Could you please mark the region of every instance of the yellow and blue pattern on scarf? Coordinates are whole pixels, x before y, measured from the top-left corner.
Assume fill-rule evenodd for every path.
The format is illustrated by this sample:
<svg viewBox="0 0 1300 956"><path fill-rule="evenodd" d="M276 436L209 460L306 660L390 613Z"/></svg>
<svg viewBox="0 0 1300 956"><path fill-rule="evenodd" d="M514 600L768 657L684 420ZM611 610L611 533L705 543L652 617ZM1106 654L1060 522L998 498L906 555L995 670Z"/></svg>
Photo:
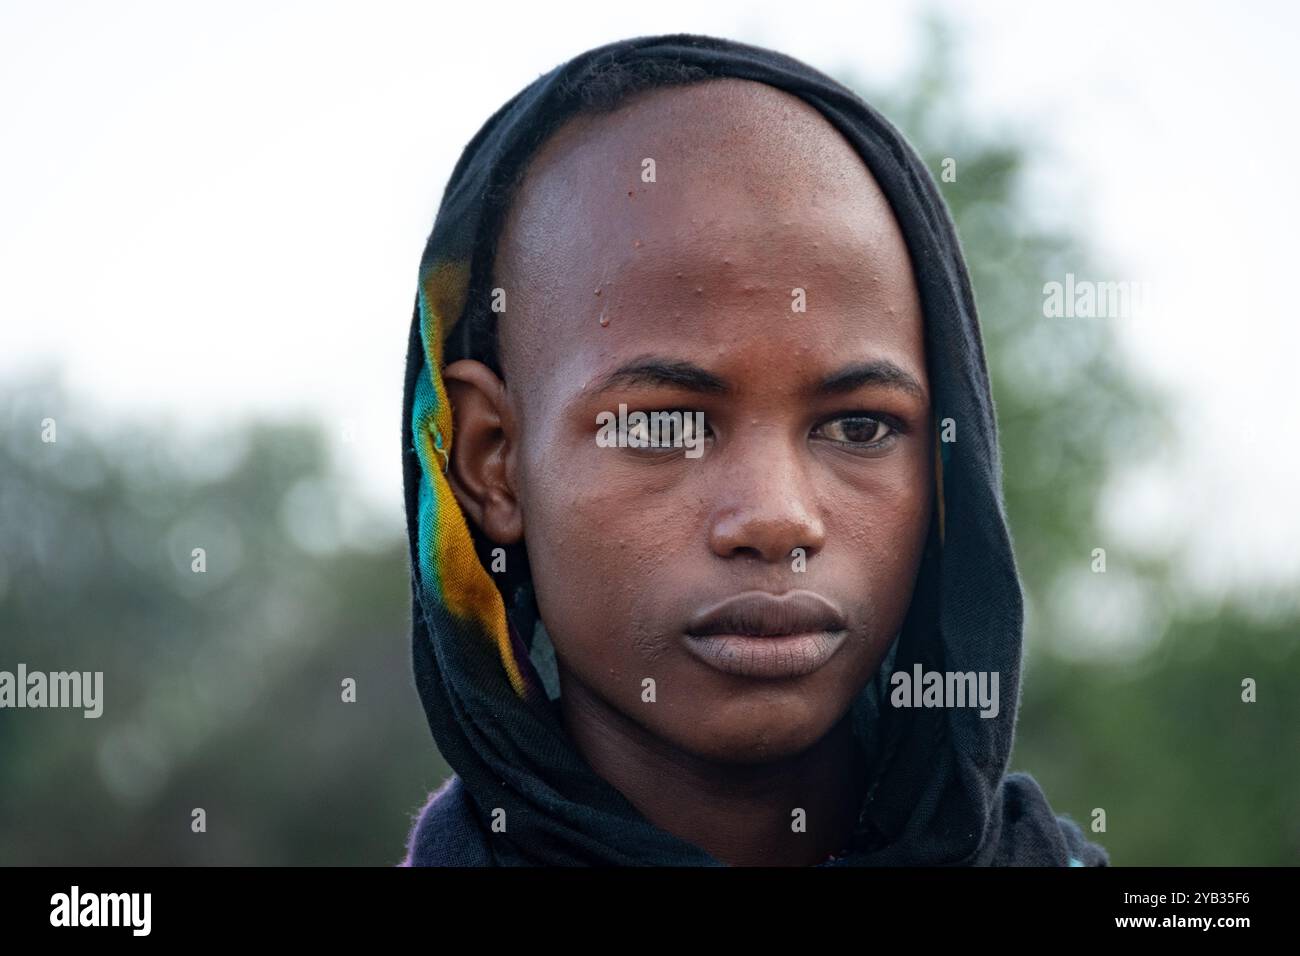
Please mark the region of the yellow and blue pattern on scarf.
<svg viewBox="0 0 1300 956"><path fill-rule="evenodd" d="M453 434L451 410L441 372L445 337L461 315L467 292L470 265L464 260L434 262L422 271L418 297L425 364L416 382L412 413L412 430L421 467L419 494L419 570L426 606L441 605L469 634L479 634L495 646L513 690L522 698L527 695L527 686L511 644L504 603L500 590L478 557L466 518L453 494L445 469L451 453Z"/></svg>

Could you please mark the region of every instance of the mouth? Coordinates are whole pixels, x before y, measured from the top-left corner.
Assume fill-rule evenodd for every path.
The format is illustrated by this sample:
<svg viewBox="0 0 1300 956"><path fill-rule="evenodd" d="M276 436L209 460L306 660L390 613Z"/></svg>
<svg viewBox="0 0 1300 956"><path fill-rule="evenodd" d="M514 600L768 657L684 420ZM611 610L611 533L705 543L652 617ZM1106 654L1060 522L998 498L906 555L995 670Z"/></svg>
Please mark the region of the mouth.
<svg viewBox="0 0 1300 956"><path fill-rule="evenodd" d="M848 632L846 622L837 607L825 598L810 591L800 590L778 596L762 591L746 591L705 609L693 617L685 632L687 649L705 663L723 672L741 676L775 679L804 676L823 666L843 644Z"/></svg>

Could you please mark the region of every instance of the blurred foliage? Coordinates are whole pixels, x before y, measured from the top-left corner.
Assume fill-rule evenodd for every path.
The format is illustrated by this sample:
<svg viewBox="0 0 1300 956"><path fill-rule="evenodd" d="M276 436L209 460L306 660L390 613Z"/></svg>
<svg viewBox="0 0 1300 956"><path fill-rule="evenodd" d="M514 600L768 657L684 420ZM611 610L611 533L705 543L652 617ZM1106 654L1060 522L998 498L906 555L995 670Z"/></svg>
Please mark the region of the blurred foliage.
<svg viewBox="0 0 1300 956"><path fill-rule="evenodd" d="M886 89L873 89L850 73L839 76L899 127L926 162L951 209L972 276L997 411L1008 516L1026 597L1026 658L1013 768L1033 773L1056 809L1090 829L1094 808L1104 809L1106 830L1090 834L1109 850L1115 865L1203 865L1296 864L1300 859L1300 610L1293 592L1240 594L1223 601L1190 591L1173 576L1174 543L1144 540L1140 551L1112 542L1109 489L1128 472L1150 465L1170 467L1174 433L1172 401L1126 370L1113 324L1127 319L1063 319L1043 317L1043 285L1066 276L1117 278L1123 273L1096 263L1084 237L1062 225L1085 219L1080 210L1060 209L1060 192L1033 186L1044 175L1040 131L975 119L963 99L962 59L951 28L943 19L925 23L925 51L912 75ZM1241 681L1249 676L1259 684L1257 703L1243 703ZM1106 549L1106 572L1093 572L1093 549ZM956 160L956 180L943 182L943 161Z"/></svg>
<svg viewBox="0 0 1300 956"><path fill-rule="evenodd" d="M348 489L329 464L322 430L316 424L263 425L182 442L185 426L138 422L110 433L94 409L71 401L52 379L42 378L3 391L4 435L0 450L0 669L104 671L104 716L87 720L80 710L0 710L0 864L392 864L400 859L410 815L448 771L433 748L411 680L408 648L409 590L401 518L348 507ZM341 682L349 676L357 681L357 703L343 703ZM191 833L191 811L205 809L208 832ZM192 571L192 548L206 550L206 572ZM41 442L42 421L54 419L56 442Z"/></svg>
<svg viewBox="0 0 1300 956"><path fill-rule="evenodd" d="M183 422L108 423L46 375L0 386L0 669L104 671L105 716L87 721L79 711L0 711L0 864L392 864L400 859L410 817L448 771L433 748L409 673L409 580L401 515L367 513L334 467L321 424L258 424L217 436L190 437ZM1009 516L1027 598L1027 660L1014 766L1036 775L1057 809L1088 825L1093 808L1105 808L1107 831L1095 834L1117 864L1293 864L1300 860L1300 762L1297 757L1300 616L1293 599L1245 595L1206 605L1177 584L1157 543L1133 554L1109 543L1104 513L1107 483L1143 460L1160 460L1172 432L1168 402L1124 371L1109 321L1045 319L1041 312L1043 282L1096 271L1081 237L1045 221L1030 182L1036 150L1032 136L970 120L952 37L935 21L915 74L884 91L841 76L903 129L938 179L944 157L957 161L957 181L942 184L971 267L997 403ZM1259 703L1240 702L1243 677L1259 681ZM341 680L357 679L358 703L341 701ZM208 833L191 833L191 810L206 810ZM1095 547L1107 547L1107 573L1090 570ZM206 548L207 572L190 570L194 547ZM56 420L57 442L40 441L45 418Z"/></svg>

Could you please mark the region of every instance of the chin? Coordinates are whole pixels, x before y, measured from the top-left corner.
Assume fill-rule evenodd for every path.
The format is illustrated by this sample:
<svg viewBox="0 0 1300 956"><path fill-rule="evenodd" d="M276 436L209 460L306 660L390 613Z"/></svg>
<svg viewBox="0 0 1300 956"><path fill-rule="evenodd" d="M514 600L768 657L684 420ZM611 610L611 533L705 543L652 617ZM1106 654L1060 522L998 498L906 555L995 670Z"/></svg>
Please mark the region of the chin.
<svg viewBox="0 0 1300 956"><path fill-rule="evenodd" d="M805 708L768 706L761 715L740 713L728 714L715 712L712 716L701 715L691 720L684 736L675 735L677 747L700 758L723 763L746 764L760 764L791 757L803 752L819 741L833 726L834 720L809 713Z"/></svg>

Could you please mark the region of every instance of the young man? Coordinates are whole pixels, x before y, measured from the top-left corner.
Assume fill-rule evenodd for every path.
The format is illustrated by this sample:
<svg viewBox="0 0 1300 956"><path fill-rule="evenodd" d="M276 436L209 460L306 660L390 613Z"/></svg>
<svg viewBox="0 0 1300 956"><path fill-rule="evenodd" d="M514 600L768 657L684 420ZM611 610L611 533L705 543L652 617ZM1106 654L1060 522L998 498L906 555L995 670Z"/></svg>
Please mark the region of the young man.
<svg viewBox="0 0 1300 956"><path fill-rule="evenodd" d="M969 282L951 223L930 177L898 133L848 90L795 59L711 36L672 35L624 41L585 53L541 78L490 118L457 164L425 252L410 342L404 408L404 459L412 567L415 677L437 744L455 772L415 821L407 865L657 865L1106 864L1072 821L1056 818L1032 778L1006 773L1018 696L1022 598L1002 512L995 420Z"/></svg>

